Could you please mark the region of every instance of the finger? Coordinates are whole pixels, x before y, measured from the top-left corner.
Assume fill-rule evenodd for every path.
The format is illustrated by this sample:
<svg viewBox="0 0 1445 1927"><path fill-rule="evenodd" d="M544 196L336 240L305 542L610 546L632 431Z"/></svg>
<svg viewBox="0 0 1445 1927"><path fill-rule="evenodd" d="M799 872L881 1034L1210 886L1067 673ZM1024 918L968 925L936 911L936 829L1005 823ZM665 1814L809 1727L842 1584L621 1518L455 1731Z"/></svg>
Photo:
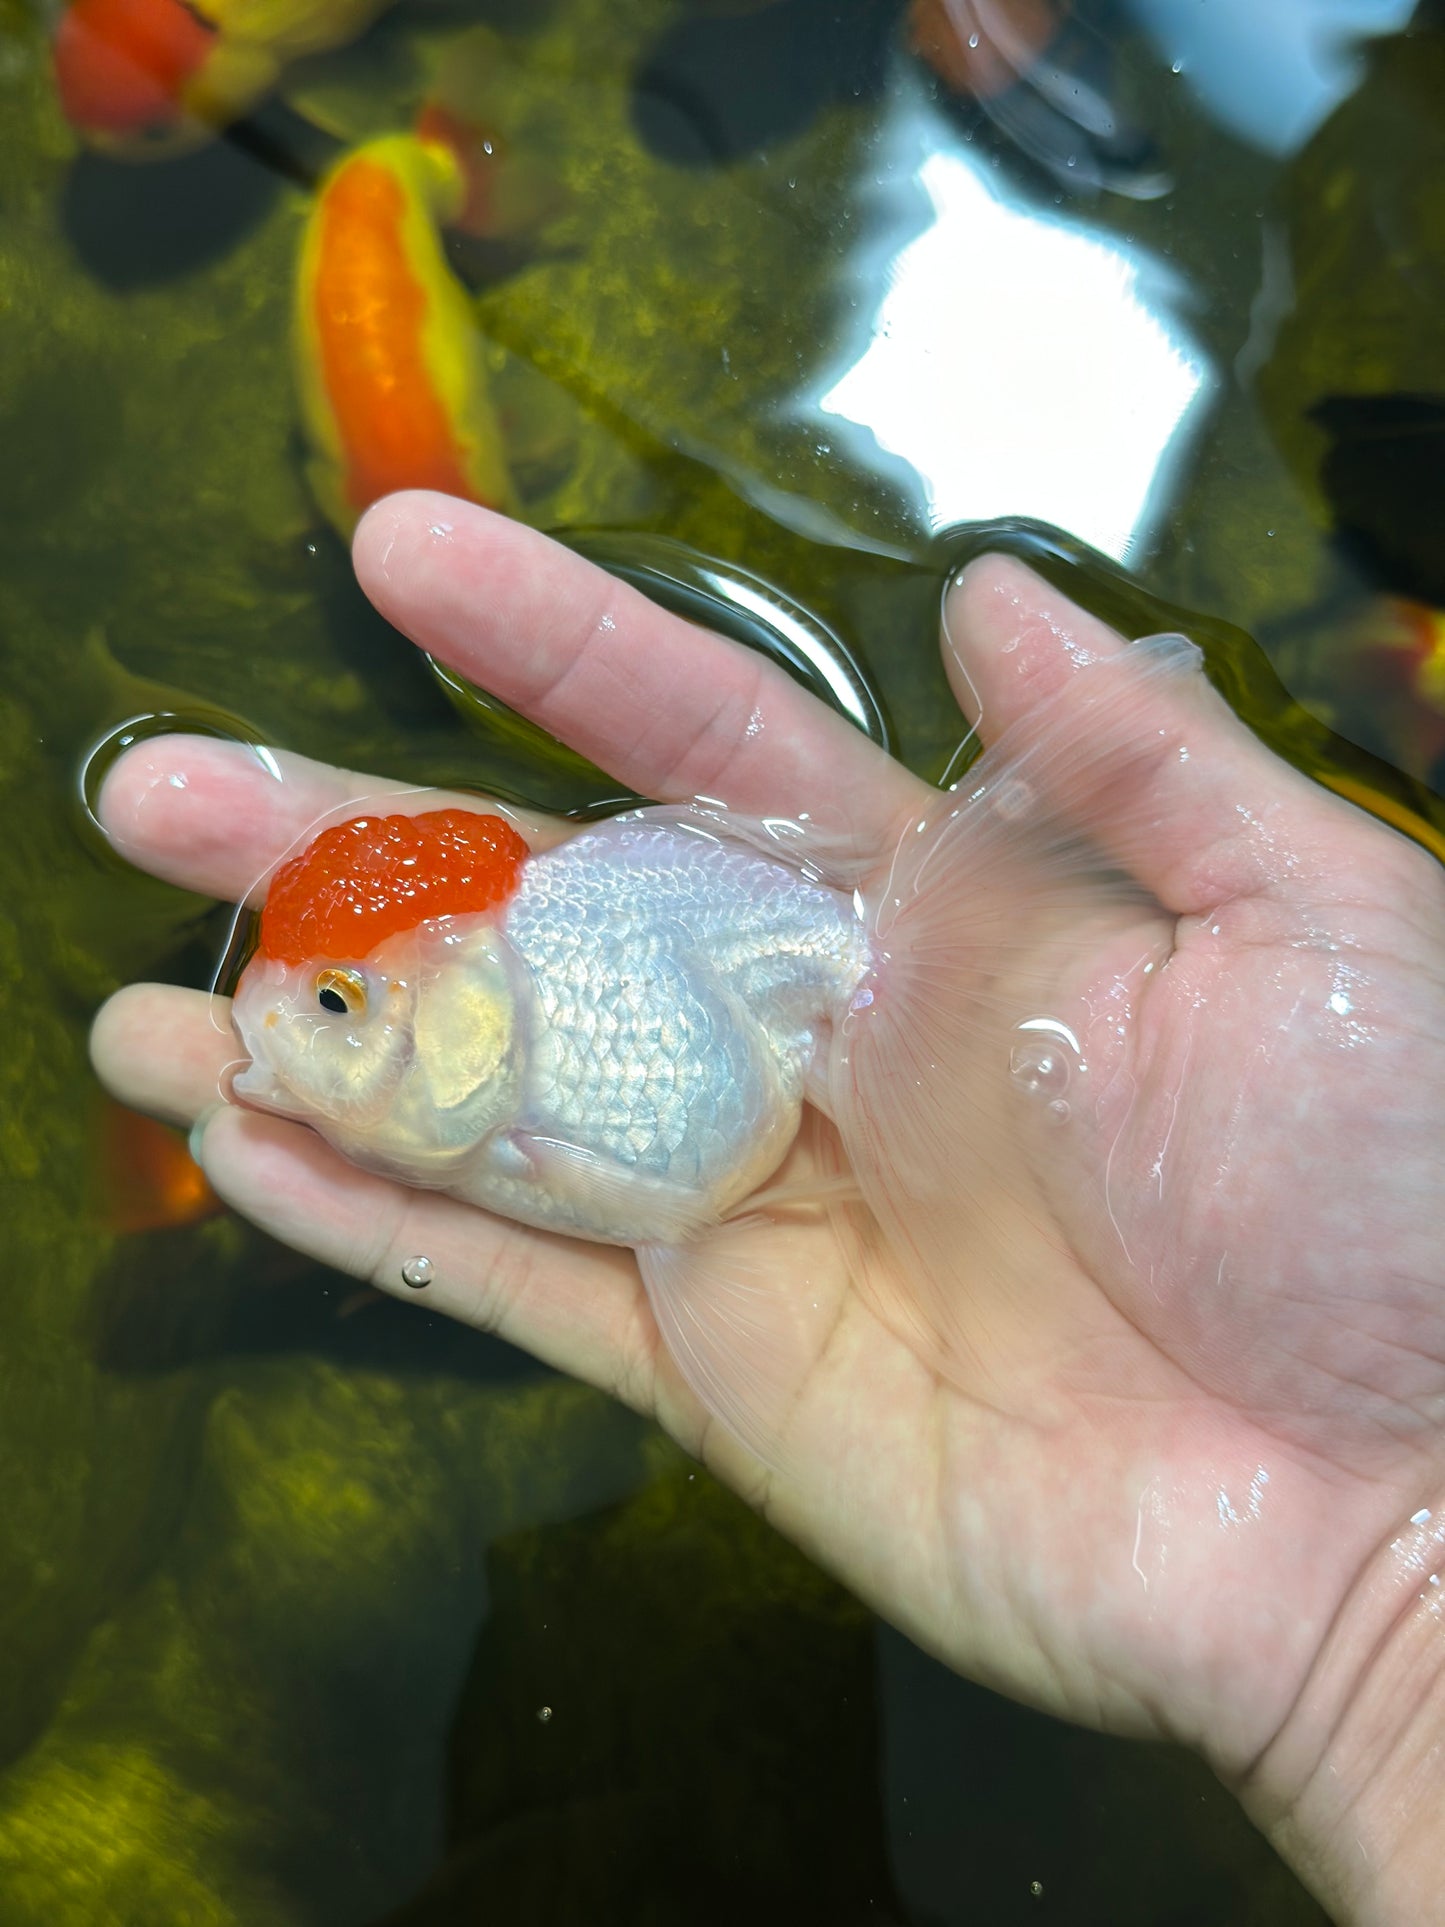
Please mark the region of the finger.
<svg viewBox="0 0 1445 1927"><path fill-rule="evenodd" d="M415 641L643 794L665 802L707 796L749 815L809 815L831 793L850 797L850 829L875 846L892 837L926 792L899 765L759 655L668 613L583 558L519 523L446 497L411 492L390 498L369 511L357 529L353 553L359 581L379 610Z"/></svg>
<svg viewBox="0 0 1445 1927"><path fill-rule="evenodd" d="M90 1044L92 1061L104 1086L125 1105L186 1128L201 1114L223 1098L227 1068L246 1062L229 1023L230 1000L164 985L138 984L122 989L101 1008L93 1023Z"/></svg>
<svg viewBox="0 0 1445 1927"><path fill-rule="evenodd" d="M1011 557L989 556L966 567L945 602L944 655L952 686L990 745L1010 731L999 755L1028 740L1045 718L1073 714L1074 754L1039 761L1035 773L1060 817L1098 841L1172 912L1195 915L1227 901L1298 893L1339 876L1342 842L1370 827L1272 754L1198 674L1144 675L1131 688L1098 672L1101 664L1118 663L1132 645Z"/></svg>
<svg viewBox="0 0 1445 1927"><path fill-rule="evenodd" d="M649 1415L654 1414L658 1340L630 1252L556 1237L511 1223L435 1192L416 1190L357 1169L303 1126L228 1106L212 1113L199 1137L198 1158L210 1183L224 1201L270 1235L301 1252L390 1293L498 1335L546 1362L607 1391ZM420 1293L404 1283L403 1266L422 1255L432 1262L432 1282Z"/></svg>
<svg viewBox="0 0 1445 1927"><path fill-rule="evenodd" d="M96 808L101 825L113 846L133 864L180 886L231 901L241 901L263 884L274 864L328 821L377 804L406 815L446 807L493 808L513 821L534 848L555 840L561 830L547 817L481 801L476 796L427 789L331 767L300 756L202 737L179 734L152 738L127 751L107 774Z"/></svg>

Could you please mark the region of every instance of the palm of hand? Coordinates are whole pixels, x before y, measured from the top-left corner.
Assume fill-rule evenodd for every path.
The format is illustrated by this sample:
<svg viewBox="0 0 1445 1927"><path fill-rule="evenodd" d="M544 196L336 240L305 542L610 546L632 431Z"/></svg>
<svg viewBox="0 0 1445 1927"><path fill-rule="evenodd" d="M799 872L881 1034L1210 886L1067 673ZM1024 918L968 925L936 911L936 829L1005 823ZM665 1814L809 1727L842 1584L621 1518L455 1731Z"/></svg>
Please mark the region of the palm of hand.
<svg viewBox="0 0 1445 1927"><path fill-rule="evenodd" d="M300 1127L227 1109L206 1124L205 1167L222 1195L275 1234L391 1289L407 1254L425 1249L439 1269L430 1302L502 1333L653 1413L917 1639L976 1677L1092 1723L1195 1739L1231 1774L1257 1759L1290 1711L1332 1618L1389 1528L1432 1500L1445 1460L1429 1429L1445 1390L1431 1224L1440 1220L1439 1132L1445 891L1429 859L1278 765L1218 706L1195 701L1185 720L1194 765L1100 771L1055 799L1136 871L1157 907L1081 937L1065 973L1101 1072L1094 1122L1027 1170L984 1160L992 1180L1028 1196L1011 1221L1007 1278L978 1277L957 1314L946 1376L909 1326L878 1314L915 1292L907 1259L871 1250L868 1292L856 1291L828 1224L791 1225L771 1255L780 1291L802 1278L833 1307L827 1338L792 1403L787 1478L775 1481L701 1410L662 1350L630 1255L542 1236L350 1169ZM378 604L420 641L635 785L666 800L713 793L758 814L809 809L821 784L846 785L869 799L862 834L883 862L928 793L757 661L686 628L520 527L449 504L448 535L431 534L426 499L396 498L362 525L357 566ZM280 787L238 753L183 739L135 750L112 773L101 807L117 846L147 868L223 896L240 892L320 811L378 786L292 762ZM1043 702L1118 641L1016 568L974 572L954 609L989 734ZM143 986L116 999L97 1022L96 1063L122 1098L188 1122L211 1105L233 1046L190 994ZM819 1121L791 1162L829 1161L831 1127ZM1170 958L1167 972L1128 979L1122 952ZM970 1236L965 1189L956 1232Z"/></svg>

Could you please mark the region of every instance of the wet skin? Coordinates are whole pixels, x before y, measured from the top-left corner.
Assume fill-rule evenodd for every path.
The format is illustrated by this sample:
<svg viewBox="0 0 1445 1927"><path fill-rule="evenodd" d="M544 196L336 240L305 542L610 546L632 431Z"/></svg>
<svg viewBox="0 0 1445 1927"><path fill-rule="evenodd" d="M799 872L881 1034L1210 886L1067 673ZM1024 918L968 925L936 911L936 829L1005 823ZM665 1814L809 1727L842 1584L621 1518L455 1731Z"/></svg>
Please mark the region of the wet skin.
<svg viewBox="0 0 1445 1927"><path fill-rule="evenodd" d="M1124 1733L1172 1736L1201 1750L1325 1899L1353 1920L1425 1919L1438 1794L1410 1770L1445 1725L1436 1570L1445 1560L1445 874L1430 856L1279 763L1203 687L1160 691L1159 750L1061 770L1053 806L1122 848L1155 904L1142 935L1170 959L1137 999L1123 1072L1141 1094L1045 1180L1051 1222L1025 1226L1021 1290L970 1295L948 1378L852 1287L827 1225L794 1224L778 1239L778 1290L806 1271L832 1302L830 1338L791 1401L784 1477L765 1469L700 1409L661 1349L631 1255L543 1235L356 1171L301 1126L214 1105L235 1042L205 996L151 985L125 990L97 1018L93 1055L104 1082L127 1102L182 1123L207 1115L199 1155L218 1193L274 1235L403 1297L402 1263L425 1252L437 1269L426 1303L504 1336L650 1414L907 1633L963 1672L1057 1713ZM796 815L839 793L882 864L931 793L757 657L682 623L529 529L455 502L401 495L369 512L355 538L358 576L381 610L415 640L642 792L664 801L709 794L757 816ZM142 868L225 899L244 893L318 813L384 785L282 756L283 782L226 745L181 737L138 746L110 773L100 807L115 846ZM1016 563L991 558L973 565L950 594L946 656L957 694L990 740L1123 643ZM1116 961L1081 949L1066 969L1107 1001ZM797 1173L821 1152L805 1139L789 1161Z"/></svg>

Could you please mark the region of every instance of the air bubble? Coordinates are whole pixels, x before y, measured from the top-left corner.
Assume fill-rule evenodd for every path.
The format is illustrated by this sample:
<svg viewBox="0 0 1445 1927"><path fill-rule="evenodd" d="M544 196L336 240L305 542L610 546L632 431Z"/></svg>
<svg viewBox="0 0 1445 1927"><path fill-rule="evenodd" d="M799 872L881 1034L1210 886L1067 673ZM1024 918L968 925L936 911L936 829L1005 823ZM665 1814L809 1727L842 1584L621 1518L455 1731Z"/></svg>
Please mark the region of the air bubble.
<svg viewBox="0 0 1445 1927"><path fill-rule="evenodd" d="M1035 795L1032 785L1019 778L1009 778L999 783L992 794L992 807L996 814L1008 821L1016 821L1027 815L1033 807Z"/></svg>
<svg viewBox="0 0 1445 1927"><path fill-rule="evenodd" d="M1014 1044L1010 1058L1010 1071L1018 1087L1025 1095L1049 1100L1051 1110L1054 1103L1060 1101L1071 1079L1071 1067L1062 1049L1056 1044L1043 1038L1032 1037Z"/></svg>
<svg viewBox="0 0 1445 1927"><path fill-rule="evenodd" d="M1069 1026L1052 1017L1035 1017L1018 1024L1010 1053L1010 1073L1016 1089L1027 1099L1041 1103L1050 1122L1057 1124L1067 1123L1073 1112L1067 1095L1076 1073L1082 1073L1085 1068L1077 1036Z"/></svg>

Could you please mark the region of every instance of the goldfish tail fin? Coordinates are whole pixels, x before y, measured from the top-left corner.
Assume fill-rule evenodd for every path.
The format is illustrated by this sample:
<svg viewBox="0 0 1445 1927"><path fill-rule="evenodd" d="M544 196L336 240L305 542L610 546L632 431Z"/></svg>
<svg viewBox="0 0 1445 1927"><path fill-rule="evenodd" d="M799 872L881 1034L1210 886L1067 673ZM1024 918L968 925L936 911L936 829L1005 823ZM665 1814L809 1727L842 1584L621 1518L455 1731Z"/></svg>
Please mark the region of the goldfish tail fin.
<svg viewBox="0 0 1445 1927"><path fill-rule="evenodd" d="M972 1377L982 1356L1008 1357L1005 1325L1026 1345L1051 1278L1070 1275L1050 1201L1086 1175L1082 1162L1108 1070L1087 1058L1109 1017L1099 999L1117 991L1119 1010L1170 949L1173 921L1129 874L1130 853L1149 832L1148 785L1124 779L1132 756L1157 754L1160 687L1196 676L1200 653L1181 637L1136 643L1084 667L1005 732L930 815L905 834L883 884L868 896L874 967L835 1036L829 1072L829 1103L864 1196L898 1262L878 1269L895 1298L875 1308L947 1377Z"/></svg>

